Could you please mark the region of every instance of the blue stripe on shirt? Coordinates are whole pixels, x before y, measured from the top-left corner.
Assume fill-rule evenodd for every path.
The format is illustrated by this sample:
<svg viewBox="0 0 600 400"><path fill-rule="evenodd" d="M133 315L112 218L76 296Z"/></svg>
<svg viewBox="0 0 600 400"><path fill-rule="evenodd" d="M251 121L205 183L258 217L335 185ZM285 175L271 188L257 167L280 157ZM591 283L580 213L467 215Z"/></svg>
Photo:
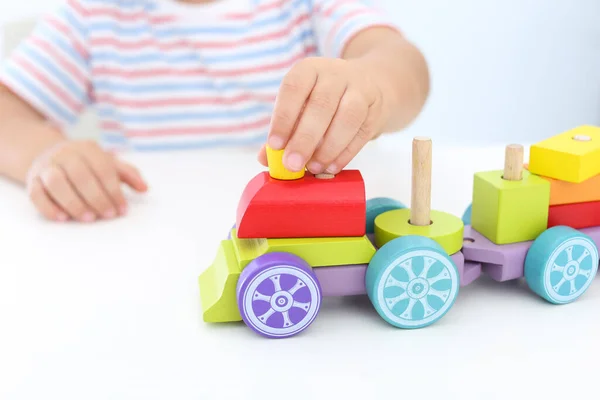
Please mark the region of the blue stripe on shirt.
<svg viewBox="0 0 600 400"><path fill-rule="evenodd" d="M31 81L29 78L12 64L8 64L5 70L8 77L27 91L34 99L34 101L42 103L46 110L50 110L64 122L71 124L76 120L76 116L60 105L62 104L57 103L55 98L47 95L40 89L40 85L36 82Z"/></svg>
<svg viewBox="0 0 600 400"><path fill-rule="evenodd" d="M42 68L51 76L55 78L59 81L61 87L66 90L79 102L85 104L89 103L86 93L81 86L74 82L69 76L69 75L62 70L54 63L54 59L48 58L46 54L39 51L27 43L25 43L20 49L22 54L26 55L28 60L32 61L36 65Z"/></svg>
<svg viewBox="0 0 600 400"><path fill-rule="evenodd" d="M124 112L118 112L110 108L102 107L97 110L100 117L111 119L115 119L121 122L130 123L145 123L168 122L180 122L192 120L204 120L245 118L255 116L258 114L271 113L272 109L271 105L259 104L243 108L239 110L211 111L205 112L184 112L180 113L174 112L162 112L164 113L153 112L150 114L136 114L133 112L128 113Z"/></svg>
<svg viewBox="0 0 600 400"><path fill-rule="evenodd" d="M109 51L92 53L93 62L110 62L119 63L125 65L134 65L142 63L150 63L163 61L174 64L195 62L199 64L245 61L251 59L256 59L262 57L277 56L283 54L290 54L298 44L302 44L308 39L313 37L313 32L309 29L303 31L291 39L283 45L265 49L255 50L243 53L233 52L233 54L210 57L200 55L191 50L187 54L169 55L153 49L151 53L139 55L122 55L117 51Z"/></svg>
<svg viewBox="0 0 600 400"><path fill-rule="evenodd" d="M281 14L260 20L254 21L250 25L238 27L224 27L219 25L191 27L169 26L160 27L150 26L145 22L137 26L124 26L118 23L112 22L91 22L89 26L89 31L92 35L97 31L107 30L112 32L119 36L134 36L148 34L163 39L183 35L210 34L229 34L234 35L248 33L255 31L260 31L273 25L277 25L293 17L292 11L304 4L304 0L296 0L289 9L285 10Z"/></svg>
<svg viewBox="0 0 600 400"><path fill-rule="evenodd" d="M72 29L84 40L86 40L88 36L88 32L86 27L82 24L78 18L74 13L74 10L70 8L65 8L60 11L58 15L62 17L64 21L67 26Z"/></svg>
<svg viewBox="0 0 600 400"><path fill-rule="evenodd" d="M134 151L160 151L196 149L207 149L219 147L253 145L263 143L267 137L267 133L262 133L246 137L228 138L226 134L221 138L217 139L203 140L200 136L197 140L169 142L167 137L165 142L156 142L144 144L139 141L131 142L133 141L124 142L117 139L113 141L111 136L103 136L103 142L118 145L120 144Z"/></svg>
<svg viewBox="0 0 600 400"><path fill-rule="evenodd" d="M74 48L73 44L69 42L69 39L64 37L62 33L58 31L53 27L44 25L40 25L35 33L40 37L53 44L59 48L68 56L71 61L83 69L87 71L87 60Z"/></svg>
<svg viewBox="0 0 600 400"><path fill-rule="evenodd" d="M193 93L199 90L212 91L218 94L220 91L252 89L256 90L278 88L281 83L281 79L259 80L245 83L235 82L226 82L219 84L212 81L182 83L145 84L122 82L114 82L109 79L107 80L99 80L93 85L97 91L105 91L117 94L159 94L177 92L189 92ZM205 95L210 96L211 92Z"/></svg>

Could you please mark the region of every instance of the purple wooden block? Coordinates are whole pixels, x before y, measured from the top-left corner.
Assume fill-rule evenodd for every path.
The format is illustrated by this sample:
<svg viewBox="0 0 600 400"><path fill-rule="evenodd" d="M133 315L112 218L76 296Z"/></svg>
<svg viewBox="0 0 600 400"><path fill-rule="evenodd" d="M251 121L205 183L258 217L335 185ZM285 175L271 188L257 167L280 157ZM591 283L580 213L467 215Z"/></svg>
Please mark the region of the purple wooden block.
<svg viewBox="0 0 600 400"><path fill-rule="evenodd" d="M326 267L319 267L313 268L321 287L323 297L346 296L359 295L366 294L365 281L365 275L368 264L358 264L356 265L330 266Z"/></svg>
<svg viewBox="0 0 600 400"><path fill-rule="evenodd" d="M365 280L365 276L368 264L357 264L355 265L329 266L325 267L314 267L313 271L317 277L322 293L322 297L332 297L345 296L362 295L366 294ZM464 258L463 253L459 252L451 256L459 271L459 276L463 277L464 263Z"/></svg>
<svg viewBox="0 0 600 400"><path fill-rule="evenodd" d="M524 260L533 241L529 241L502 245L497 245L490 241L470 226L465 226L464 231L464 242L462 251L466 260L481 263L483 272L488 275L493 279L499 282L517 279L524 276Z"/></svg>
<svg viewBox="0 0 600 400"><path fill-rule="evenodd" d="M481 263L470 261L465 261L464 266L464 271L462 276L461 274L461 286L466 286L473 282L481 276L482 271L482 267Z"/></svg>
<svg viewBox="0 0 600 400"><path fill-rule="evenodd" d="M598 227L594 227L579 229L579 231L589 236L595 242L596 246L600 248L600 226L596 226Z"/></svg>

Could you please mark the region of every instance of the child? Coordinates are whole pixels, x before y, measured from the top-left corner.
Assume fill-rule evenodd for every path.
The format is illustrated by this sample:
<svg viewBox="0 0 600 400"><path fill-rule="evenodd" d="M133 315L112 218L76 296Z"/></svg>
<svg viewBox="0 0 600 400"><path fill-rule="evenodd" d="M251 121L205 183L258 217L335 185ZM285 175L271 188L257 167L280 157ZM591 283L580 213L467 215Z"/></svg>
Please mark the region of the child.
<svg viewBox="0 0 600 400"><path fill-rule="evenodd" d="M120 150L153 150L264 142L276 149L285 149L284 164L293 172L306 166L313 174L326 171L334 174L346 166L367 142L386 132L402 130L419 114L429 93L429 78L426 63L420 52L399 33L384 15L357 0L70 0L60 10L44 19L33 34L9 57L0 77L0 173L26 186L34 206L49 220L64 221L70 219L87 222L126 214L127 205L120 187L123 183L142 193L148 188L138 170L113 155ZM89 105L94 105L101 120L103 148L94 142L68 140L63 132ZM266 163L264 148L259 155L259 162Z"/></svg>

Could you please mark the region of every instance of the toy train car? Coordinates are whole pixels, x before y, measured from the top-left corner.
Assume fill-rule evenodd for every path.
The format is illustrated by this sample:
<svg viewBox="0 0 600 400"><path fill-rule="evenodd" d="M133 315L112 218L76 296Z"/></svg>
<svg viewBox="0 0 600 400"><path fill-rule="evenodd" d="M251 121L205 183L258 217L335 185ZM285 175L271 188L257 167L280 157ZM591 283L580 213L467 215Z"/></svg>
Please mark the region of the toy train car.
<svg viewBox="0 0 600 400"><path fill-rule="evenodd" d="M336 176L286 172L281 160L282 152L268 149L269 171L260 173L246 186L239 203L236 223L220 246L212 265L198 277L204 321L211 323L241 321L260 335L271 338L283 338L296 335L308 328L318 314L324 296L367 295L377 313L392 326L408 329L427 327L440 319L452 308L461 286L469 285L484 273L498 281L524 278L532 291L553 304L570 303L584 294L596 275L599 259L600 228L596 222L600 215L600 190L588 191L600 174L600 131L593 127L580 127L532 146L529 165L524 165L521 146L508 146L504 170L475 173L473 200L462 218L429 209L431 160L431 141L425 138L415 138L413 149L413 180L411 209L390 198L366 198L364 181L359 171L345 170ZM599 211L587 217L580 215L584 207Z"/></svg>

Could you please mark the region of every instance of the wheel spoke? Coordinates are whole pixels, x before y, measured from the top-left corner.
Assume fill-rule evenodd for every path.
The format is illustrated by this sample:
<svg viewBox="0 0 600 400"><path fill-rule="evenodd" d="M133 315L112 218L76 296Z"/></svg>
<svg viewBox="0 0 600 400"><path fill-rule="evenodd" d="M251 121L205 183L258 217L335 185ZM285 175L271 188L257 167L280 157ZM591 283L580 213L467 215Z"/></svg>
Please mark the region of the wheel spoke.
<svg viewBox="0 0 600 400"><path fill-rule="evenodd" d="M295 285L288 291L292 296L301 288L302 288L306 286L304 282L300 279L298 279Z"/></svg>
<svg viewBox="0 0 600 400"><path fill-rule="evenodd" d="M588 278L591 276L592 271L590 270L586 270L580 269L578 273L578 275L582 275Z"/></svg>
<svg viewBox="0 0 600 400"><path fill-rule="evenodd" d="M282 314L284 322L284 327L288 327L292 325L292 323L289 317L289 312L287 311L283 311Z"/></svg>
<svg viewBox="0 0 600 400"><path fill-rule="evenodd" d="M409 301L409 303L405 311L403 312L402 317L402 318L407 319L411 319L412 321L413 316L412 312L414 307L417 302L418 301L412 298Z"/></svg>
<svg viewBox="0 0 600 400"><path fill-rule="evenodd" d="M566 280L563 276L559 282L558 284L557 284L553 287L556 292L558 292L562 286L566 281Z"/></svg>
<svg viewBox="0 0 600 400"><path fill-rule="evenodd" d="M570 281L570 294L572 294L576 292L577 290L575 285L575 281L574 279Z"/></svg>
<svg viewBox="0 0 600 400"><path fill-rule="evenodd" d="M568 263L569 262L573 260L573 254L572 256L573 250L573 246L568 246L570 247L567 247L565 251L566 251L568 259Z"/></svg>
<svg viewBox="0 0 600 400"><path fill-rule="evenodd" d="M590 255L589 251L586 249L585 248L582 254L578 259L577 262L580 264L586 257Z"/></svg>
<svg viewBox="0 0 600 400"><path fill-rule="evenodd" d="M564 266L560 266L555 263L554 263L552 267L552 271L555 272L563 272L565 268Z"/></svg>
<svg viewBox="0 0 600 400"><path fill-rule="evenodd" d="M441 280L450 278L449 277L449 274L447 269L444 268L439 274L434 277L427 279L428 282L430 286L436 283Z"/></svg>
<svg viewBox="0 0 600 400"><path fill-rule="evenodd" d="M437 311L431 306L427 300L427 296L423 298L419 299L419 301L422 305L424 308L424 317L427 317L431 315Z"/></svg>
<svg viewBox="0 0 600 400"><path fill-rule="evenodd" d="M448 298L450 292L449 288L448 290L442 290L442 291L432 288L430 288L427 295L435 296L439 298L445 302Z"/></svg>
<svg viewBox="0 0 600 400"><path fill-rule="evenodd" d="M400 295L392 298L387 298L386 301L387 306L391 309L400 301L404 300L408 298L408 294L405 292Z"/></svg>
<svg viewBox="0 0 600 400"><path fill-rule="evenodd" d="M387 279L385 287L387 288L390 287L398 287L404 289L405 291L409 283L399 281L390 275Z"/></svg>
<svg viewBox="0 0 600 400"><path fill-rule="evenodd" d="M278 292L282 290L281 288L280 279L280 275L275 275L271 277L270 278L273 283L275 292Z"/></svg>
<svg viewBox="0 0 600 400"><path fill-rule="evenodd" d="M271 300L271 296L268 296L261 293L257 291L255 291L255 293L253 297L253 301L261 300L262 301L270 302Z"/></svg>
<svg viewBox="0 0 600 400"><path fill-rule="evenodd" d="M260 316L258 317L260 321L266 324L268 320L275 312L276 311L272 308L269 309L269 310Z"/></svg>
<svg viewBox="0 0 600 400"><path fill-rule="evenodd" d="M416 278L416 276L413 271L412 266L412 258L411 258L406 261L400 264L400 267L406 271L409 276L408 280L410 281Z"/></svg>
<svg viewBox="0 0 600 400"><path fill-rule="evenodd" d="M436 260L430 257L423 257L424 263L424 267L420 274L419 275L420 278L427 278L427 275L432 265L436 263Z"/></svg>
<svg viewBox="0 0 600 400"><path fill-rule="evenodd" d="M304 311L308 311L310 307L310 302L301 302L295 301L292 303L292 307L299 308L303 309Z"/></svg>

